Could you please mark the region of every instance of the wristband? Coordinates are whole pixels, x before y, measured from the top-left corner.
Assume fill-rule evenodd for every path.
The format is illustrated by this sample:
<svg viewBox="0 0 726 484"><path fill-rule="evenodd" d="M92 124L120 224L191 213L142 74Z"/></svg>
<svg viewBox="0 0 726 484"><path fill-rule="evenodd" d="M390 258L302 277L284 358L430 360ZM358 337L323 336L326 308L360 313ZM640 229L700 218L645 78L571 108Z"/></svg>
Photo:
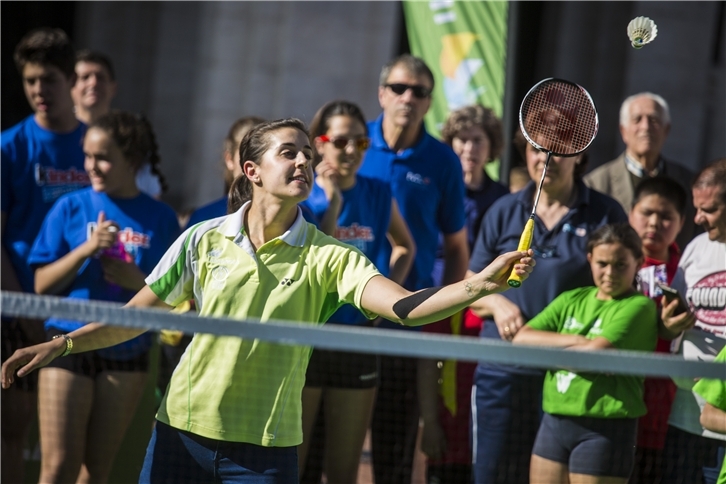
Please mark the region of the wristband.
<svg viewBox="0 0 726 484"><path fill-rule="evenodd" d="M72 351L73 345L73 341L71 337L66 334L58 334L60 335L56 335L51 339L64 338L65 340L66 346L64 352L59 356L62 357L67 356Z"/></svg>

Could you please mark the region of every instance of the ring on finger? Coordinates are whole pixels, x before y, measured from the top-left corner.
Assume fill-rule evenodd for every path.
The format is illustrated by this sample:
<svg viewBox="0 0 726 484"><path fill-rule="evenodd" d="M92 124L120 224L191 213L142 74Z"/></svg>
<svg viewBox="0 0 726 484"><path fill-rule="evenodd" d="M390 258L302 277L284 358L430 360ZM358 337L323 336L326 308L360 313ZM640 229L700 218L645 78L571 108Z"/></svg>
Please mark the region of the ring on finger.
<svg viewBox="0 0 726 484"><path fill-rule="evenodd" d="M504 330L504 332L508 333L510 332L510 328L509 327L505 327Z"/></svg>

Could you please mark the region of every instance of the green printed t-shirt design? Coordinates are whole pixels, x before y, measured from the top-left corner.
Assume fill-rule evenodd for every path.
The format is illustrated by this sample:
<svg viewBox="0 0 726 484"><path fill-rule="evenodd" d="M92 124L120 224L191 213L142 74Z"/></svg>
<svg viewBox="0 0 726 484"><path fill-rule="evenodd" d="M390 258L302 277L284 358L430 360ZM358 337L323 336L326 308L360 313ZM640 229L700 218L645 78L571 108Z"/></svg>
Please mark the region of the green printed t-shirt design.
<svg viewBox="0 0 726 484"><path fill-rule="evenodd" d="M692 390L704 398L706 402L719 409L726 412L726 364L724 367L724 379L719 380L704 378L698 381ZM718 478L717 484L726 484L726 460L725 458ZM714 361L720 363L726 363L726 348L723 348L718 354Z"/></svg>
<svg viewBox="0 0 726 484"><path fill-rule="evenodd" d="M590 339L602 337L608 340L616 349L625 350L654 351L657 338L657 320L655 304L648 298L638 293L611 300L596 299L597 287L585 287L565 292L559 296L539 314L527 323L532 329L569 334L583 335ZM646 414L646 408L643 399L643 377L592 373L576 373L565 370L549 370L546 375L543 390L543 408L545 412L558 415L606 418L634 418Z"/></svg>
<svg viewBox="0 0 726 484"><path fill-rule="evenodd" d="M359 308L362 292L368 281L380 273L361 252L324 234L305 221L300 213L288 232L264 244L255 252L241 225L246 205L236 213L201 223L187 230L170 248L147 280L152 291L167 304L174 306L194 298L201 316L247 319L258 318L262 324L269 320L287 320L321 324L343 304L349 303ZM301 395L311 348L306 346L280 345L253 339L196 333L176 368L156 418L173 427L213 439L278 447L296 446L302 442L301 413Z"/></svg>

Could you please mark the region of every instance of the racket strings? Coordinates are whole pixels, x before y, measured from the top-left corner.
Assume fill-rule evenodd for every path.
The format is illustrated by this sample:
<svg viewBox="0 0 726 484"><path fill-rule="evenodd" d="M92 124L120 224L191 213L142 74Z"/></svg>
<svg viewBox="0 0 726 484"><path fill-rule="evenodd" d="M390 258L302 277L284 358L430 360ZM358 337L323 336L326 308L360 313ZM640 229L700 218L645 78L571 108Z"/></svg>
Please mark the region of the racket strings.
<svg viewBox="0 0 726 484"><path fill-rule="evenodd" d="M577 85L555 80L550 80L542 83L534 88L524 99L520 113L523 131L530 141L543 150L560 155L573 155L584 151L594 139L598 129L597 112L588 94Z"/></svg>

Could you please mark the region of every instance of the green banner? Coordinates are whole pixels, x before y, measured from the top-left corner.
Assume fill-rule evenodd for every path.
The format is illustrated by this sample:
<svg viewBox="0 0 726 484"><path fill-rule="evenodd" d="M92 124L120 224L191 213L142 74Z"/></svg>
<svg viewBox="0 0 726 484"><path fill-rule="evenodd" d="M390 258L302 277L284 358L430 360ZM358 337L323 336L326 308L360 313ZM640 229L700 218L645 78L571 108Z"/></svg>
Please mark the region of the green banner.
<svg viewBox="0 0 726 484"><path fill-rule="evenodd" d="M403 1L408 36L412 54L424 59L434 73L435 83L432 104L425 120L427 130L434 136L439 136L441 128L450 111L469 105L478 103L490 108L500 117L502 117L505 81L508 3L499 1L466 1L441 0L437 1ZM489 173L498 171L498 163L491 163L486 167Z"/></svg>

